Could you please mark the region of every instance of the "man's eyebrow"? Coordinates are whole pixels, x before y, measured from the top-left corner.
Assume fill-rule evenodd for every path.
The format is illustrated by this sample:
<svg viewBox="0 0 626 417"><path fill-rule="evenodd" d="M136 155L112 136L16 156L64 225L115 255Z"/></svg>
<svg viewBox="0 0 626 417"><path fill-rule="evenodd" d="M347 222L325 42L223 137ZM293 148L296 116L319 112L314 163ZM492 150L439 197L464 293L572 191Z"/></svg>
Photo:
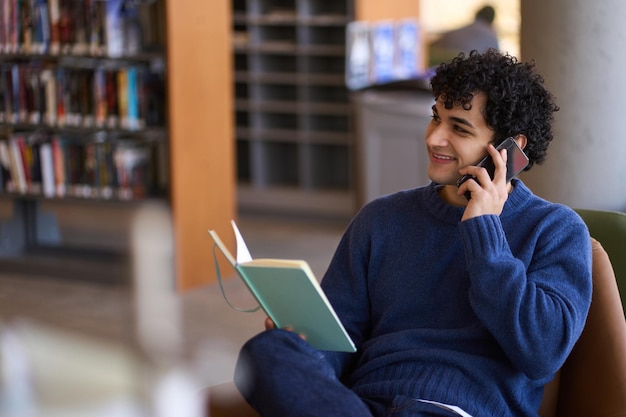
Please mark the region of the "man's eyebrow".
<svg viewBox="0 0 626 417"><path fill-rule="evenodd" d="M467 126L471 128L474 128L473 124L469 121L466 119L459 117L455 116L451 116L450 119L451 121ZM431 107L433 114L438 115L438 111L436 105L436 104L431 106Z"/></svg>
<svg viewBox="0 0 626 417"><path fill-rule="evenodd" d="M474 128L473 124L469 121L466 119L460 117L452 116L450 118L451 121L467 126L471 128ZM438 114L438 109L437 111L436 105L432 105L431 108L434 114Z"/></svg>
<svg viewBox="0 0 626 417"><path fill-rule="evenodd" d="M473 124L466 119L458 117L452 116L451 115L450 119L455 122L461 124L465 125L469 127L474 128Z"/></svg>

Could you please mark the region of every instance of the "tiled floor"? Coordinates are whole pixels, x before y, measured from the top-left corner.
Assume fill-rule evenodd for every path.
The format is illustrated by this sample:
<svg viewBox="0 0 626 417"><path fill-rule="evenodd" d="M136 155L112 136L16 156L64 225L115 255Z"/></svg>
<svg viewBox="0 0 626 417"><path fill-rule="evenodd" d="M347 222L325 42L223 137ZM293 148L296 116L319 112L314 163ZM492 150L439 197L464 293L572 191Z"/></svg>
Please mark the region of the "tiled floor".
<svg viewBox="0 0 626 417"><path fill-rule="evenodd" d="M4 320L25 319L49 326L88 334L93 337L110 339L126 343L135 339L137 326L144 326L137 319L137 300L128 288L110 285L48 278L8 275L0 273L0 315ZM261 312L245 313L232 310L223 299L217 285L209 285L164 299L152 300L149 327L157 329L157 343L167 345L171 338L181 338L185 354L192 358L203 384L210 385L230 380L237 352L244 341L262 329L264 316ZM318 278L322 276L347 223L343 221L334 222L248 216L239 216L239 226L254 257L275 257L307 260ZM242 283L232 275L223 281L230 300L243 306L254 304Z"/></svg>

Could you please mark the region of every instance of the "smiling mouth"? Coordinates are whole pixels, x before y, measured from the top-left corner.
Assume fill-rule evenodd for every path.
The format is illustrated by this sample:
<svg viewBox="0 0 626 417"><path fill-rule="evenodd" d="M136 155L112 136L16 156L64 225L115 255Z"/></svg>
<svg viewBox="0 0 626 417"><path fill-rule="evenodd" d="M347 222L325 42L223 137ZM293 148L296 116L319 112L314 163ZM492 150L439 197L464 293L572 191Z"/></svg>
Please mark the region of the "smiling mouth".
<svg viewBox="0 0 626 417"><path fill-rule="evenodd" d="M435 159L448 161L452 161L456 159L457 158L455 158L445 155L434 153L432 153L432 157Z"/></svg>

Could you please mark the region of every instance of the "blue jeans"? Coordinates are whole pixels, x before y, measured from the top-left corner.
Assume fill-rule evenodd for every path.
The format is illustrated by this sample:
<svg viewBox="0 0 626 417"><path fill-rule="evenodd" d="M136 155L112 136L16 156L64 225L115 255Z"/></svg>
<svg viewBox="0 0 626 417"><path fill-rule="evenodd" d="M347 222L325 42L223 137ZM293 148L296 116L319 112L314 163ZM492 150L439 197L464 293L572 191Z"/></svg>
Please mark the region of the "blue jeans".
<svg viewBox="0 0 626 417"><path fill-rule="evenodd" d="M399 395L389 398L361 398L341 382L336 376L333 368L324 360L323 353L313 348L296 334L283 330L276 329L263 332L249 340L242 348L235 369L235 384L249 404L265 417L416 417L455 416L456 414L442 409L434 405L420 402L415 399Z"/></svg>

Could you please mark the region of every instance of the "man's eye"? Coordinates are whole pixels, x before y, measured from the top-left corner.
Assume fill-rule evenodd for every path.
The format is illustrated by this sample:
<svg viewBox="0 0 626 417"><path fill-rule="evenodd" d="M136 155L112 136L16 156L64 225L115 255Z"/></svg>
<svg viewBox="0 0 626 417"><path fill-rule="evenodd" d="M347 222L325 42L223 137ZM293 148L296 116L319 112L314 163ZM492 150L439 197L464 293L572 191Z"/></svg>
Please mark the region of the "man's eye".
<svg viewBox="0 0 626 417"><path fill-rule="evenodd" d="M462 127L458 125L455 125L454 127L454 131L455 130L461 133L468 133L467 130L466 130Z"/></svg>
<svg viewBox="0 0 626 417"><path fill-rule="evenodd" d="M431 119L435 122L439 122L441 120L439 116L434 114L432 116L431 114Z"/></svg>

